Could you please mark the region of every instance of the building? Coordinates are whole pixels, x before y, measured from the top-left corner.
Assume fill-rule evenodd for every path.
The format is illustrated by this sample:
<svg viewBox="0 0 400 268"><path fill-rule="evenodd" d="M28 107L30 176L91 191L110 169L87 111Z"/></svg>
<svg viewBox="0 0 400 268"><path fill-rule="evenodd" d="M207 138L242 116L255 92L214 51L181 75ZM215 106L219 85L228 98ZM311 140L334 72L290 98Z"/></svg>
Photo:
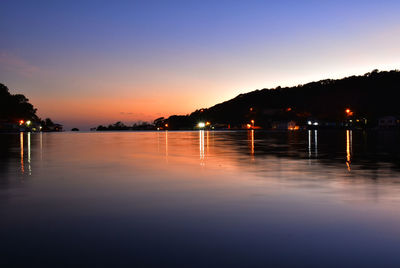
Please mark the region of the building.
<svg viewBox="0 0 400 268"><path fill-rule="evenodd" d="M400 126L400 121L397 117L393 116L386 116L378 119L378 127L381 128L396 128Z"/></svg>
<svg viewBox="0 0 400 268"><path fill-rule="evenodd" d="M285 130L298 130L299 128L295 121L291 120L289 121L277 121L272 123L272 129Z"/></svg>

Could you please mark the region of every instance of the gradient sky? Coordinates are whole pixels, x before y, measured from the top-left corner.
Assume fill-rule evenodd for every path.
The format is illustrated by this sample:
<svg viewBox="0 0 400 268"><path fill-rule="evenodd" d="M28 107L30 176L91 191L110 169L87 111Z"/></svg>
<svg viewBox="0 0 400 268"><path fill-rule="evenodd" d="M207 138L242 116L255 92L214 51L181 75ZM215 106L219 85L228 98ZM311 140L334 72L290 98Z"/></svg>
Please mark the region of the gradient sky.
<svg viewBox="0 0 400 268"><path fill-rule="evenodd" d="M236 1L212 0L192 1L188 0L98 1L40 1L2 0L0 22L0 83L6 84L12 92L25 94L38 109L39 116L48 117L66 125L67 129L76 126L83 129L120 120L129 123L140 120L149 121L161 116L190 113L196 109L210 106L249 91L266 87L289 86L326 78L337 78L354 74L363 74L374 69L387 70L400 68L400 1L300 1Z"/></svg>

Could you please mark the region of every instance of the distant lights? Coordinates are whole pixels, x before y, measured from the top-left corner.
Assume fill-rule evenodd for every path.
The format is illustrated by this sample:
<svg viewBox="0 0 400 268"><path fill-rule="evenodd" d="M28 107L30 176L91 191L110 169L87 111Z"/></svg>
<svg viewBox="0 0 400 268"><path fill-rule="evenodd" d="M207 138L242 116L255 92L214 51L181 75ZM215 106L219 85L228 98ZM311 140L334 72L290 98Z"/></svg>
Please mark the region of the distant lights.
<svg viewBox="0 0 400 268"><path fill-rule="evenodd" d="M31 125L31 121L29 119L27 122L26 120L26 125L29 126Z"/></svg>
<svg viewBox="0 0 400 268"><path fill-rule="evenodd" d="M307 123L308 125L312 125L312 121L308 121Z"/></svg>
<svg viewBox="0 0 400 268"><path fill-rule="evenodd" d="M203 128L207 125L203 122L199 122L198 125L199 128Z"/></svg>

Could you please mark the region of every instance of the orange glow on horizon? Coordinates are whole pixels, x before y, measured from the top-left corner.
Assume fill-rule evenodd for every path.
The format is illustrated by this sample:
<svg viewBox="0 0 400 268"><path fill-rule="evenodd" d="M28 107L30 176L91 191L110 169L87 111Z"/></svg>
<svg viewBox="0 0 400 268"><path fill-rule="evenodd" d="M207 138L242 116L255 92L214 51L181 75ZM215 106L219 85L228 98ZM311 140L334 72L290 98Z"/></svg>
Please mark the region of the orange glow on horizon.
<svg viewBox="0 0 400 268"><path fill-rule="evenodd" d="M196 106L188 102L185 95L181 96L174 96L174 101L164 101L162 96L154 99L146 98L103 98L105 97L81 98L79 100L72 98L66 98L54 100L50 98L42 98L37 101L33 101L38 108L38 115L43 118L49 117L58 123L65 124L79 124L82 126L93 127L102 124L110 124L119 121L129 124L136 121L146 121L151 123L155 119L161 117L168 117L174 114L187 114L194 110ZM177 103L182 103L185 105L177 107Z"/></svg>

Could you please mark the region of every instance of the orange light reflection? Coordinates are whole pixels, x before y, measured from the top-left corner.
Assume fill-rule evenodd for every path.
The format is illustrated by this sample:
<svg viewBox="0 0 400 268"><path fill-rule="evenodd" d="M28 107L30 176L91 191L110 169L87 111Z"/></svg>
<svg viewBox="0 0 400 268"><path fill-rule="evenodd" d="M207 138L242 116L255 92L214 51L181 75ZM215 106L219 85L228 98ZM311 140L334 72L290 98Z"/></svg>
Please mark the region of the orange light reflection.
<svg viewBox="0 0 400 268"><path fill-rule="evenodd" d="M20 160L21 164L21 172L24 173L24 142L23 137L24 133L22 132L20 132L20 150L21 162Z"/></svg>
<svg viewBox="0 0 400 268"><path fill-rule="evenodd" d="M348 171L351 171L351 166L350 168L351 160L351 154L352 148L351 150L352 145L351 136L351 130L346 130L346 163Z"/></svg>

